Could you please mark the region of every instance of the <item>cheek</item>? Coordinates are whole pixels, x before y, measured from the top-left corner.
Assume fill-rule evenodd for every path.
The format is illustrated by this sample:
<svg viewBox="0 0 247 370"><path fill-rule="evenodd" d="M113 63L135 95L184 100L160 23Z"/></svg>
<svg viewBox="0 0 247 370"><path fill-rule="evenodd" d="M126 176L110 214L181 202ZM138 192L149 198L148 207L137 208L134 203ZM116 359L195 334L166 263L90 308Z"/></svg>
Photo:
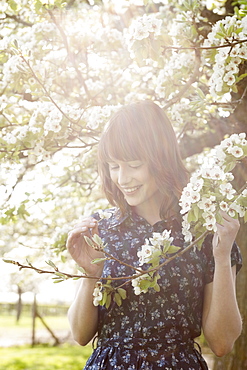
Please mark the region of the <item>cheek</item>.
<svg viewBox="0 0 247 370"><path fill-rule="evenodd" d="M118 177L116 173L117 172L111 172L110 170L109 175L110 173L110 178L113 183L117 183L117 179Z"/></svg>

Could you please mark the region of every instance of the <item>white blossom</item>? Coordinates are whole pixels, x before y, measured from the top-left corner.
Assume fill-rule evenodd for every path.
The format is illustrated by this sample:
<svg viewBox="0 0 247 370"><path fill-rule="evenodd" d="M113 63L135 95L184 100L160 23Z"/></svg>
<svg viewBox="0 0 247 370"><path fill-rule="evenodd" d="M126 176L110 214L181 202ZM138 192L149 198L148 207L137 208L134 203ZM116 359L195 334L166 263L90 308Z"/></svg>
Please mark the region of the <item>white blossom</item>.
<svg viewBox="0 0 247 370"><path fill-rule="evenodd" d="M227 184L220 184L219 189L220 193L224 196L226 196L228 200L230 200L234 198L234 194L236 193L235 189L233 189L232 185L229 183L225 183Z"/></svg>
<svg viewBox="0 0 247 370"><path fill-rule="evenodd" d="M140 252L139 250L137 253L138 258L139 256L139 263L141 267L144 263L149 263L152 259L153 253L157 248L154 246L149 244L149 242L146 238L145 244L141 246L143 247L142 248Z"/></svg>
<svg viewBox="0 0 247 370"><path fill-rule="evenodd" d="M100 209L96 212L98 212L100 219L109 219L112 215L112 213L110 212L106 212L108 211Z"/></svg>
<svg viewBox="0 0 247 370"><path fill-rule="evenodd" d="M149 280L150 278L151 277L147 274L144 274L134 279L132 279L132 285L134 289L134 293L137 295L140 295L142 293L146 293L148 291L148 287L147 289L141 289L140 284L142 280Z"/></svg>
<svg viewBox="0 0 247 370"><path fill-rule="evenodd" d="M242 157L244 153L242 149L243 148L241 148L238 146L234 146L229 148L228 149L227 151L235 157L237 158Z"/></svg>
<svg viewBox="0 0 247 370"><path fill-rule="evenodd" d="M207 230L216 232L217 231L216 222L212 221L210 221L210 220L206 222L202 225L205 226Z"/></svg>
<svg viewBox="0 0 247 370"><path fill-rule="evenodd" d="M213 168L202 168L202 177L215 180L224 180L225 178L225 174L223 170L218 166L214 166Z"/></svg>
<svg viewBox="0 0 247 370"><path fill-rule="evenodd" d="M97 282L95 285L95 287L93 293L93 302L94 306L98 306L103 297L102 290L102 284L101 282Z"/></svg>
<svg viewBox="0 0 247 370"><path fill-rule="evenodd" d="M48 115L45 120L44 127L44 128L47 132L52 131L56 133L60 131L62 127L61 126L60 124L63 117L63 114L56 108L54 108Z"/></svg>
<svg viewBox="0 0 247 370"><path fill-rule="evenodd" d="M214 205L215 198L216 200L215 196L210 195L209 197L202 197L202 200L198 202L198 206L199 208L208 212L214 212L216 208L215 203Z"/></svg>
<svg viewBox="0 0 247 370"><path fill-rule="evenodd" d="M227 202L223 201L222 200L219 204L221 210L227 212L229 208L229 206Z"/></svg>
<svg viewBox="0 0 247 370"><path fill-rule="evenodd" d="M230 72L227 72L223 78L223 81L227 83L227 85L231 86L232 85L234 84L236 79L234 73L232 71L228 71Z"/></svg>

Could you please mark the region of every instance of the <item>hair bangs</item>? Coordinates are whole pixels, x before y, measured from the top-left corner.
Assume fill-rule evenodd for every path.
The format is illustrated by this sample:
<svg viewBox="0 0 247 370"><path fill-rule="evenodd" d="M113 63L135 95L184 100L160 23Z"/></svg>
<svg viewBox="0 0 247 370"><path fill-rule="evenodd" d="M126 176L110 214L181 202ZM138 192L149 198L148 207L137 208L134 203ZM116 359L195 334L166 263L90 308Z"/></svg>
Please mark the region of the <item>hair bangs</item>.
<svg viewBox="0 0 247 370"><path fill-rule="evenodd" d="M108 162L115 159L122 161L131 161L135 160L146 159L145 147L140 132L136 128L135 122L129 122L129 120L121 120L117 124L109 126L103 135L100 141L99 150L99 157L102 162Z"/></svg>

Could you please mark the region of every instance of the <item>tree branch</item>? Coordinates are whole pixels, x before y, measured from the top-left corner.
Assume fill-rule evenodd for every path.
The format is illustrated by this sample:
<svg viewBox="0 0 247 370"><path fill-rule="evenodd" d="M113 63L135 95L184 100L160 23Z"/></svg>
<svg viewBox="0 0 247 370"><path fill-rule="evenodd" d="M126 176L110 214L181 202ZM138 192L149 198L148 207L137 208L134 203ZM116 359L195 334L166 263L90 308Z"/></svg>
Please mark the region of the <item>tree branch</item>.
<svg viewBox="0 0 247 370"><path fill-rule="evenodd" d="M164 109L166 109L181 99L182 97L187 91L192 84L193 83L196 81L199 74L200 66L200 61L201 61L199 52L196 49L195 51L195 65L194 70L188 81L185 84L177 95L171 99L165 104Z"/></svg>

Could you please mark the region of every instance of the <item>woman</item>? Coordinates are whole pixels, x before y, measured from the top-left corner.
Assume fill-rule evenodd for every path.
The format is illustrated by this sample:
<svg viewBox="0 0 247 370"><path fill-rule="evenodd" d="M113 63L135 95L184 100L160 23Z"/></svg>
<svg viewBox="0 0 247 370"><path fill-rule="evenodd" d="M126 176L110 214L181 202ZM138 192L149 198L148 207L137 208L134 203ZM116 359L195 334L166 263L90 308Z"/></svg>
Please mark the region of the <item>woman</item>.
<svg viewBox="0 0 247 370"><path fill-rule="evenodd" d="M135 295L131 286L127 287L127 297L120 306L112 304L109 308L93 306L93 295L96 279L82 278L75 298L69 310L68 316L74 338L80 345L86 345L98 332L98 341L97 346L87 363L85 369L144 369L148 370L169 369L207 369L206 363L194 345L194 339L201 334L201 328L210 347L217 356L222 356L229 352L241 332L242 325L235 292L235 277L241 265L241 258L238 248L234 242L239 226L238 221L223 213L223 225L217 225L217 231L214 235L206 238L201 249L191 249L159 270L161 291L150 290L145 294ZM153 232L161 232L165 229L172 229L173 244L184 247L178 203L182 189L188 181L187 172L181 160L174 131L162 108L150 101L144 101L121 108L111 119L101 138L99 146L99 171L106 196L114 208L110 209L111 217L99 221L99 214L85 218L69 233L67 247L72 257L88 274L97 278L106 277L128 276L134 273L131 268L110 260L96 264L91 264L92 259L104 256L102 252L94 250L85 243L84 237L98 233L107 245L106 251L120 260L126 262L130 265L138 267L137 252Z"/></svg>

